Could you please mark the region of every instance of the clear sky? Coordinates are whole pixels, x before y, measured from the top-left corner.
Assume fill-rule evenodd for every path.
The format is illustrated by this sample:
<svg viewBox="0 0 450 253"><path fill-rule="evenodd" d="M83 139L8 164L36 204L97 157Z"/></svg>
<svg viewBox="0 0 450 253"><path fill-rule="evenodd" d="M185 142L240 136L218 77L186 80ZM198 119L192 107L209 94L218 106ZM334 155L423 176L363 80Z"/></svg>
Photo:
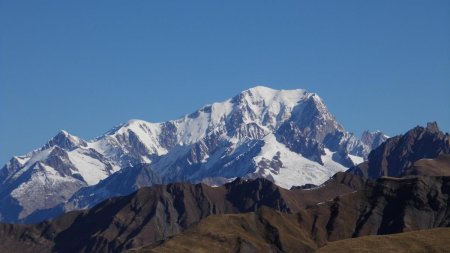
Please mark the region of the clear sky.
<svg viewBox="0 0 450 253"><path fill-rule="evenodd" d="M278 89L303 88L319 94L332 112L347 130L359 134L366 129L379 129L390 135L402 133L412 127L435 119L446 132L450 131L450 1L379 0L373 1L212 1L23 1L0 1L0 160L2 164L13 155L21 155L41 146L62 128L87 140L98 136L117 124L136 118L155 122L169 120L191 112L205 104L226 99L250 87L263 85Z"/></svg>

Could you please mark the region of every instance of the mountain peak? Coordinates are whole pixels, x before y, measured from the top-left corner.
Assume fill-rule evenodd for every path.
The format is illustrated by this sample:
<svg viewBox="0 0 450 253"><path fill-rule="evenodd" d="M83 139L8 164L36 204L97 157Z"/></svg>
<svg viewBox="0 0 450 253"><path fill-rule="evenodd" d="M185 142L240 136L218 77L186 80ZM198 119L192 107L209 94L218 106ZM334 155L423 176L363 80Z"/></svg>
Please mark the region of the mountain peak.
<svg viewBox="0 0 450 253"><path fill-rule="evenodd" d="M72 135L65 130L61 130L51 139L50 139L46 146L43 147L46 148L50 148L48 147L58 146L61 148L71 150L78 147L82 146L86 146L87 144L85 141L80 138L73 135Z"/></svg>
<svg viewBox="0 0 450 253"><path fill-rule="evenodd" d="M438 132L440 131L438 125L436 121L432 121L434 122L428 122L426 127L426 131L427 130L431 132Z"/></svg>
<svg viewBox="0 0 450 253"><path fill-rule="evenodd" d="M413 135L428 134L432 134L445 135L443 134L445 133L440 130L436 121L432 121L434 122L428 122L426 126L422 126L418 125L412 129L407 132L408 135Z"/></svg>
<svg viewBox="0 0 450 253"><path fill-rule="evenodd" d="M247 94L252 95L258 97L265 97L263 98L275 97L279 96L281 94L285 95L290 94L297 94L299 93L303 95L307 92L303 89L296 89L286 90L282 89L278 90L279 89L274 89L264 86L256 86L251 88L250 88L241 92L241 94Z"/></svg>
<svg viewBox="0 0 450 253"><path fill-rule="evenodd" d="M128 120L124 125L125 126L137 125L142 124L147 124L148 122L143 120L137 119L130 119L132 120Z"/></svg>
<svg viewBox="0 0 450 253"><path fill-rule="evenodd" d="M266 86L258 85L259 86L255 86L244 91L244 92L248 91L255 92L272 92L276 91L276 90Z"/></svg>
<svg viewBox="0 0 450 253"><path fill-rule="evenodd" d="M362 133L361 140L365 145L371 149L375 149L376 148L387 139L389 138L389 137L379 130L373 131L372 131L367 130Z"/></svg>
<svg viewBox="0 0 450 253"><path fill-rule="evenodd" d="M375 179L382 176L399 177L404 176L415 162L421 159L433 159L437 157L441 154L446 154L450 153L450 147L449 136L438 130L436 122L431 122L426 127L418 126L408 131L404 134L387 139L383 144L371 151L368 157L368 161L364 164L350 169L352 173Z"/></svg>
<svg viewBox="0 0 450 253"><path fill-rule="evenodd" d="M306 98L309 93L302 89L288 90L278 90L262 86L257 86L243 91L232 99L232 102L245 105L248 105L255 110L261 110L266 107L269 109L273 109L277 111L282 107L287 107L292 109L294 107L302 100Z"/></svg>
<svg viewBox="0 0 450 253"><path fill-rule="evenodd" d="M60 134L67 136L71 136L70 135L66 130L62 129L58 132L58 136Z"/></svg>

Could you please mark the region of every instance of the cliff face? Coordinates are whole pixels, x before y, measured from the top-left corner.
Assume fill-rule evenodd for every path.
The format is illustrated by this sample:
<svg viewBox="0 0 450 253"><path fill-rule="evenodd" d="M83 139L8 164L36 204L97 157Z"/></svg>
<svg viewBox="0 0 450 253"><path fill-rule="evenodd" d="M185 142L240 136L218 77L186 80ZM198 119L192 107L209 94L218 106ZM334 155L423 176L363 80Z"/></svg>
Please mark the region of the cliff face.
<svg viewBox="0 0 450 253"><path fill-rule="evenodd" d="M394 137L387 140L377 148L371 151L368 157L368 161L350 169L349 172L362 176L366 178L375 179L383 176L400 177L410 173L408 169L412 167L416 161L426 158L429 159L437 158L440 154L450 154L450 137L439 130L438 125L434 122L428 123L426 127L417 126L403 135Z"/></svg>
<svg viewBox="0 0 450 253"><path fill-rule="evenodd" d="M332 201L316 205L299 213L299 219L302 227L307 231L311 231L311 235L318 245L323 245L328 241L334 241L343 239L368 235L397 233L415 230L450 226L450 212L448 208L450 197L450 177L414 177L401 179L389 178L383 178L374 183L368 183L366 189L349 194L337 197Z"/></svg>

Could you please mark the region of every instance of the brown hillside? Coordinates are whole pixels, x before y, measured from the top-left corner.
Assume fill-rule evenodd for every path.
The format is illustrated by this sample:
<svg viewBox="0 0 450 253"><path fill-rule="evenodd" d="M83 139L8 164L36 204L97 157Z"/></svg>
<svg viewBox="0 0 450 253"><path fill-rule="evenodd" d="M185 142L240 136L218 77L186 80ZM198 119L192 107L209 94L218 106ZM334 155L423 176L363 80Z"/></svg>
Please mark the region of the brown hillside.
<svg viewBox="0 0 450 253"><path fill-rule="evenodd" d="M318 250L317 253L377 253L381 252L398 253L425 253L423 252L445 253L450 252L450 228L437 228L435 229L416 231L390 235L376 236L367 236L356 238L343 240L330 243Z"/></svg>

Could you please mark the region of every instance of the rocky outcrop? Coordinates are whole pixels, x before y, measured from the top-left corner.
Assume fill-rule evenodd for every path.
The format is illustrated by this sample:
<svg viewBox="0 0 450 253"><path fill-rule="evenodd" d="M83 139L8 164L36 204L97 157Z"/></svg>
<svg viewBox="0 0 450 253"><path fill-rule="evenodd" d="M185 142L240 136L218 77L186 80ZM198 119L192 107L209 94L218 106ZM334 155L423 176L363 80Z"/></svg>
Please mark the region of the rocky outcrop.
<svg viewBox="0 0 450 253"><path fill-rule="evenodd" d="M450 212L448 207L450 202L450 177L414 177L401 179L389 178L381 178L377 182L368 184L364 190L337 197L334 200L319 204L304 210L299 213L300 224L306 231L310 231L312 237L320 247L328 242L368 235L379 235L388 234L439 227L445 227L450 225Z"/></svg>
<svg viewBox="0 0 450 253"><path fill-rule="evenodd" d="M400 177L409 174L408 169L412 167L415 162L423 158L431 159L436 158L442 154L450 154L450 139L448 133L444 133L439 130L436 122L428 123L426 127L422 127L418 126L403 135L390 138L370 153L367 161L349 170L349 172L357 174L366 178L376 179L383 176Z"/></svg>

